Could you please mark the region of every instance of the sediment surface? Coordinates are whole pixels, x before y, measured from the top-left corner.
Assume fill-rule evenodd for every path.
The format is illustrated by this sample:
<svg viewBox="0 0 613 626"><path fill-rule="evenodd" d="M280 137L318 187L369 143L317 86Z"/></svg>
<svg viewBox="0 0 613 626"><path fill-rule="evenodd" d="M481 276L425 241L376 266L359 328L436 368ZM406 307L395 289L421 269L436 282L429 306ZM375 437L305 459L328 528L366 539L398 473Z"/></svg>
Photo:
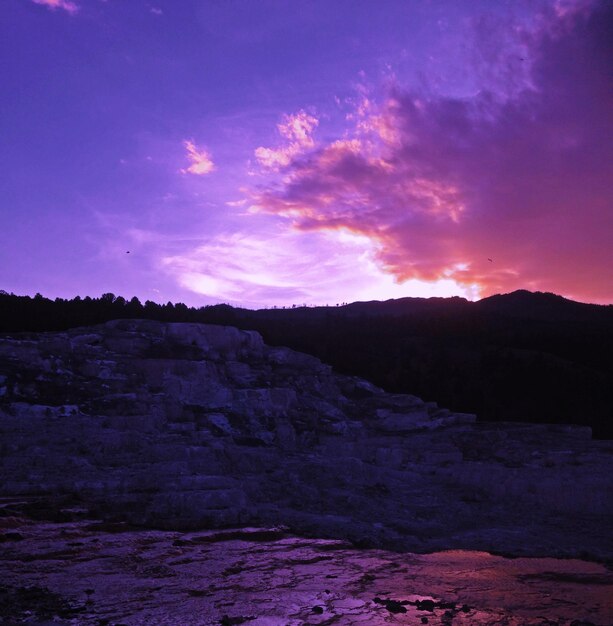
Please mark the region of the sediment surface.
<svg viewBox="0 0 613 626"><path fill-rule="evenodd" d="M69 523L46 523L4 518L4 532L13 532L13 539L4 543L1 555L0 623L154 626L225 626L242 624L260 626L427 624L434 626L582 626L605 625L613 622L613 574L603 565L583 561L546 558L509 559L480 552L448 551L425 555L353 548L344 541L298 538L280 529L245 529L188 533L165 531L137 531L86 520Z"/></svg>

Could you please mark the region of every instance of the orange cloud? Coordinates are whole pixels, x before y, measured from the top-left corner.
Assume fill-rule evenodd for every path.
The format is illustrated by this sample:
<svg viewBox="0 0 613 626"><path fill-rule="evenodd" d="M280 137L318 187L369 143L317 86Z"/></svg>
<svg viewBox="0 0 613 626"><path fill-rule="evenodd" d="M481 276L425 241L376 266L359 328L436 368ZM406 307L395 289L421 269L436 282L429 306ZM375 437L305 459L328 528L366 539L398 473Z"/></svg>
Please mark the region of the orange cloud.
<svg viewBox="0 0 613 626"><path fill-rule="evenodd" d="M274 148L258 147L255 151L255 155L259 163L264 167L275 170L288 166L295 157L309 149L313 148L314 142L311 135L319 123L317 119L301 109L298 113L284 116L283 121L278 124L277 128L280 135L287 140L287 144Z"/></svg>
<svg viewBox="0 0 613 626"><path fill-rule="evenodd" d="M381 106L356 111L354 137L303 150L300 159L288 159L282 180L252 193L255 210L288 218L301 231L350 231L370 238L376 245L376 259L380 267L400 281L450 279L463 286L478 285L482 296L522 288L557 292L574 298L599 302L613 302L613 246L609 243L613 227L613 144L604 138L613 136L613 94L608 73L613 63L613 4L602 1L589 10L547 15L547 23L527 44L532 63L531 86L502 96L483 91L471 99L428 97L395 89Z"/></svg>
<svg viewBox="0 0 613 626"><path fill-rule="evenodd" d="M75 3L70 0L31 0L36 4L43 5L53 10L58 9L62 9L72 14L76 13L80 9Z"/></svg>
<svg viewBox="0 0 613 626"><path fill-rule="evenodd" d="M189 173L202 176L208 174L214 170L215 166L209 153L204 149L198 149L193 140L186 140L183 143L187 151L187 158L190 160L191 164L188 168L180 170L183 174Z"/></svg>
<svg viewBox="0 0 613 626"><path fill-rule="evenodd" d="M306 147L312 147L313 145L311 134L318 124L318 120L314 117L308 114L304 110L300 110L297 114L285 116L283 122L278 124L278 129L281 135L291 141L296 143L301 146Z"/></svg>

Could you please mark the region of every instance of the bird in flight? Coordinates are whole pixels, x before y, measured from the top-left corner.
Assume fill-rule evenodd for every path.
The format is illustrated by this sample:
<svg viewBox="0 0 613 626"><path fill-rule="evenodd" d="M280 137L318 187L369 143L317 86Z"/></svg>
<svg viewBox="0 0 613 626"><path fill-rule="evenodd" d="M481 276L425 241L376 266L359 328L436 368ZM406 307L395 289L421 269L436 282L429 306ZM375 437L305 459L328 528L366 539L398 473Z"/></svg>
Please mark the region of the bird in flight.
<svg viewBox="0 0 613 626"><path fill-rule="evenodd" d="M493 259L492 258L488 258L489 263L490 262L493 262Z"/></svg>

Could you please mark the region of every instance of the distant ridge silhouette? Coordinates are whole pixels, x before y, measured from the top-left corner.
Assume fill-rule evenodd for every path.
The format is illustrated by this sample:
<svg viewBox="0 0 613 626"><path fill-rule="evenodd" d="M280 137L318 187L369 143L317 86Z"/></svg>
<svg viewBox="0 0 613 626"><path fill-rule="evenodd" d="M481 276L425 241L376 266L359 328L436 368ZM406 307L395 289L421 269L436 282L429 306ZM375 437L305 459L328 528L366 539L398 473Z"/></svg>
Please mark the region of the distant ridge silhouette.
<svg viewBox="0 0 613 626"><path fill-rule="evenodd" d="M491 296L474 303L477 308L490 312L495 312L509 316L554 321L566 321L587 322L601 320L613 320L613 305L599 305L577 302L549 292L532 292L525 290L518 290L510 293Z"/></svg>
<svg viewBox="0 0 613 626"><path fill-rule="evenodd" d="M488 421L519 421L573 423L592 426L595 436L613 439L613 305L598 305L576 302L554 294L520 290L471 302L463 298L406 298L384 301L356 302L340 306L247 310L223 304L191 309L183 304L144 302L107 293L99 298L48 299L38 295L33 298L0 292L0 332L47 331L96 324L119 318L140 318L168 321L222 324L260 331L268 344L286 346L317 356L341 372L365 377L388 391L410 393L458 411L471 412Z"/></svg>

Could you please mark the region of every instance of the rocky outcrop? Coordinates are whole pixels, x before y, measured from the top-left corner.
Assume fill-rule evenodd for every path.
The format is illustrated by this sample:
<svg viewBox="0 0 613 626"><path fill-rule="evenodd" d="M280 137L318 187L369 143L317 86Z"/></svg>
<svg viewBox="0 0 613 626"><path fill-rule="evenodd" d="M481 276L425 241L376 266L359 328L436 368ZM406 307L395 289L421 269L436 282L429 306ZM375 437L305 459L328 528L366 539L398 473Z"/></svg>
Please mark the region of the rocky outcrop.
<svg viewBox="0 0 613 626"><path fill-rule="evenodd" d="M3 337L0 343L0 486L9 511L19 501L30 510L56 511L76 500L103 518L171 529L283 524L304 535L347 538L358 545L375 545L423 552L441 548L464 547L524 554L588 555L597 558L611 558L613 547L607 523L613 513L612 442L592 441L589 429L564 426L475 423L475 416L451 412L413 396L388 394L363 380L337 374L316 358L284 348L265 346L257 333L219 326L124 320L64 332Z"/></svg>

